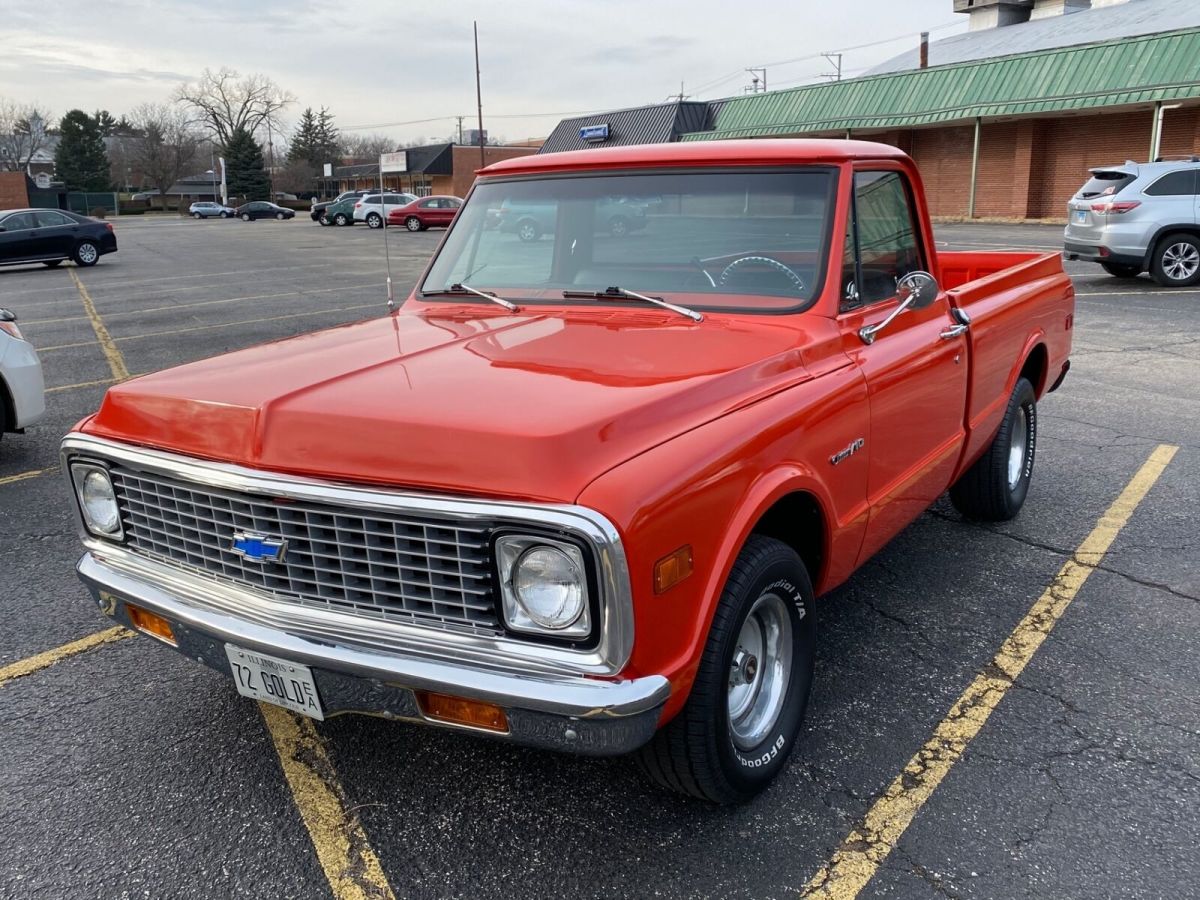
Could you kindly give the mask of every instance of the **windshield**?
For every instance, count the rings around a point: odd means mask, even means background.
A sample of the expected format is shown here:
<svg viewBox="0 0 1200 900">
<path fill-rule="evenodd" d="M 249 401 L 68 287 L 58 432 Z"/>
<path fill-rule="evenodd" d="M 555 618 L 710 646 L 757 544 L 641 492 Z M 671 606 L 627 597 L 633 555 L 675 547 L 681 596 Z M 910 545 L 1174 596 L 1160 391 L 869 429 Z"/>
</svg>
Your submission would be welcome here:
<svg viewBox="0 0 1200 900">
<path fill-rule="evenodd" d="M 813 168 L 787 172 L 735 171 L 553 177 L 480 182 L 459 214 L 420 290 L 433 295 L 461 282 L 522 302 L 597 302 L 579 297 L 564 301 L 563 292 L 605 292 L 609 287 L 674 298 L 690 307 L 780 312 L 806 307 L 819 292 L 824 271 L 835 180 L 833 170 Z"/>
</svg>

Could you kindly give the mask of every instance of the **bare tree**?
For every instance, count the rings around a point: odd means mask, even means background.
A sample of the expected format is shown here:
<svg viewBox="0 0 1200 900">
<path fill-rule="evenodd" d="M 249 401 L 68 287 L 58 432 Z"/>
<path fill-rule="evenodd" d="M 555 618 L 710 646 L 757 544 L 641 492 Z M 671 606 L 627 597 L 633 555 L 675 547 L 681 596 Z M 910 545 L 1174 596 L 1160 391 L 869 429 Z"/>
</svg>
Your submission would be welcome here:
<svg viewBox="0 0 1200 900">
<path fill-rule="evenodd" d="M 379 134 L 357 135 L 342 134 L 344 156 L 348 159 L 357 160 L 364 162 L 377 162 L 381 154 L 396 151 L 398 143 L 396 140 Z"/>
<path fill-rule="evenodd" d="M 202 164 L 199 150 L 205 138 L 194 126 L 186 112 L 178 107 L 165 104 L 143 104 L 132 111 L 132 119 L 138 135 L 130 139 L 130 155 L 133 165 L 140 169 L 147 183 L 158 190 L 164 209 L 166 209 L 168 190 L 180 179 Z"/>
<path fill-rule="evenodd" d="M 243 130 L 252 135 L 264 125 L 281 133 L 280 111 L 296 100 L 293 95 L 283 90 L 267 76 L 255 73 L 243 77 L 238 71 L 223 67 L 215 73 L 207 68 L 197 82 L 181 84 L 175 91 L 173 99 L 193 111 L 197 121 L 207 129 L 220 146 L 225 146 L 235 131 Z"/>
<path fill-rule="evenodd" d="M 48 110 L 33 103 L 23 104 L 5 97 L 0 97 L 0 171 L 25 171 L 35 154 L 48 145 L 46 129 L 52 119 Z"/>
</svg>

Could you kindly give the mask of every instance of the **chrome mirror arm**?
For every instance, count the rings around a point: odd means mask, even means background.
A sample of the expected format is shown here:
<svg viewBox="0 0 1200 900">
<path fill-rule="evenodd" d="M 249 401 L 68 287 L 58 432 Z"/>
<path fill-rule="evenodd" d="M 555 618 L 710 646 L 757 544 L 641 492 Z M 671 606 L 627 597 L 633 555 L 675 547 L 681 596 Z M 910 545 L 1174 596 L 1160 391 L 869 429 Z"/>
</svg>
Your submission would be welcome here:
<svg viewBox="0 0 1200 900">
<path fill-rule="evenodd" d="M 914 302 L 915 294 L 909 294 L 886 318 L 877 324 L 860 328 L 858 335 L 863 342 L 869 345 L 873 343 L 880 332 L 886 328 L 895 318 L 910 308 Z"/>
</svg>

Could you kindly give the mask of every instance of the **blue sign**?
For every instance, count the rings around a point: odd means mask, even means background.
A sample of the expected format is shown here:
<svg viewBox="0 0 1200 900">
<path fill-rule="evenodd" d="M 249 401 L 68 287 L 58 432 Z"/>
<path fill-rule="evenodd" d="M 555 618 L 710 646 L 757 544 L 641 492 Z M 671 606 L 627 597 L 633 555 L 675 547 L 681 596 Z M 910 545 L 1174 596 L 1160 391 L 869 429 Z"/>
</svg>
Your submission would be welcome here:
<svg viewBox="0 0 1200 900">
<path fill-rule="evenodd" d="M 604 141 L 609 139 L 609 131 L 610 127 L 608 123 L 581 127 L 580 132 L 581 139 L 588 141 Z"/>
<path fill-rule="evenodd" d="M 243 558 L 255 562 L 277 562 L 281 561 L 286 551 L 286 540 L 279 538 L 270 538 L 264 535 L 242 532 L 238 532 L 233 535 L 232 551 Z"/>
</svg>

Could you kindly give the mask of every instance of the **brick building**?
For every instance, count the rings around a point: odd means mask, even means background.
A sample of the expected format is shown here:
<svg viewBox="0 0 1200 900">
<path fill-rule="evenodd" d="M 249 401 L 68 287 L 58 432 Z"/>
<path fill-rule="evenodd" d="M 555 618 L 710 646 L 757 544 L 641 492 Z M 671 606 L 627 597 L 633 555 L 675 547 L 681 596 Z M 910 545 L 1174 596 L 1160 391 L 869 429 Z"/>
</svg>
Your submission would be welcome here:
<svg viewBox="0 0 1200 900">
<path fill-rule="evenodd" d="M 1162 155 L 1200 154 L 1200 0 L 954 0 L 955 10 L 971 14 L 971 31 L 928 45 L 924 61 L 918 48 L 887 62 L 865 77 L 728 98 L 711 104 L 711 125 L 666 140 L 780 137 L 852 137 L 894 144 L 913 156 L 921 170 L 934 216 L 1023 219 L 1064 219 L 1067 201 L 1087 178 L 1087 168 Z"/>
<path fill-rule="evenodd" d="M 538 146 L 486 146 L 482 163 L 479 147 L 447 143 L 407 148 L 407 171 L 403 173 L 385 173 L 383 179 L 385 188 L 423 196 L 433 194 L 446 194 L 464 197 L 474 182 L 477 169 L 501 160 L 533 154 L 538 150 Z M 321 179 L 328 193 L 335 194 L 345 190 L 378 188 L 380 182 L 379 169 L 376 163 L 335 167 L 332 179 Z"/>
</svg>

